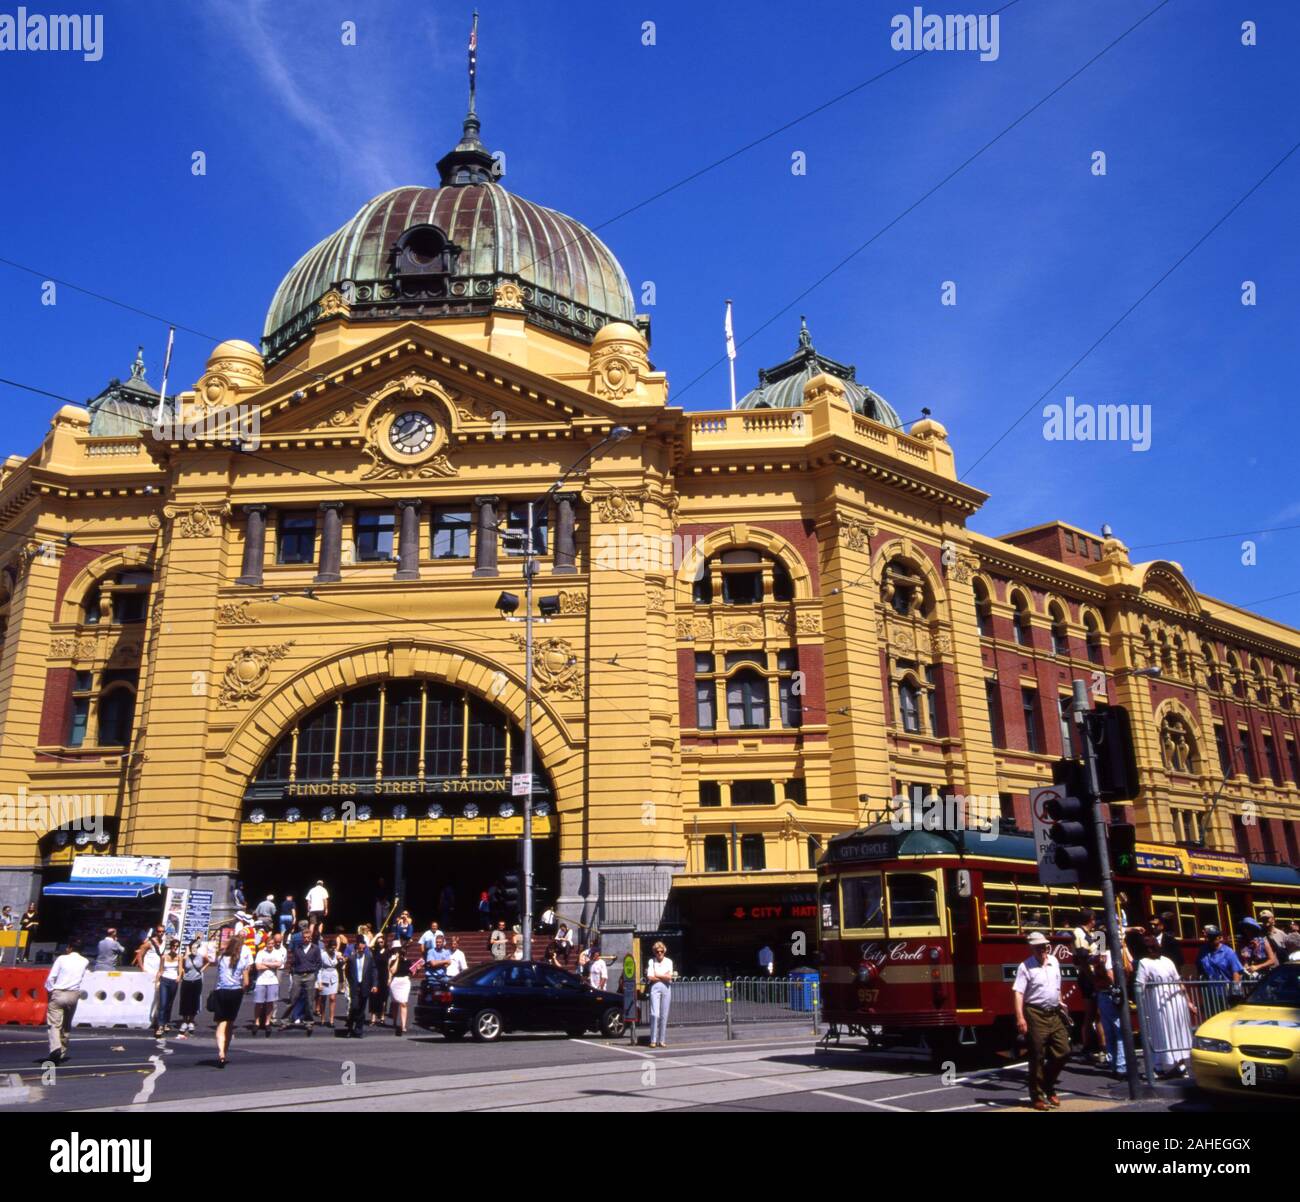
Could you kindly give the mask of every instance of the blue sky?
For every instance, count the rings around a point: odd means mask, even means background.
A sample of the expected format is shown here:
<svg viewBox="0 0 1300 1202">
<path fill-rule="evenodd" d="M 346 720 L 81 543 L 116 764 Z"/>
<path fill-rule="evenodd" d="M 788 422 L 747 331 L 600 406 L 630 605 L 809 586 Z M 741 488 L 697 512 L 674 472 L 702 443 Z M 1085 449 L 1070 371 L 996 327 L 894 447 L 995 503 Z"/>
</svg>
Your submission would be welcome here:
<svg viewBox="0 0 1300 1202">
<path fill-rule="evenodd" d="M 624 218 L 611 220 L 640 201 L 904 60 L 889 42 L 900 2 L 599 4 L 481 0 L 479 106 L 486 144 L 507 154 L 507 187 L 595 226 L 622 261 L 635 289 L 654 281 L 653 358 L 686 408 L 726 407 L 722 300 L 734 297 L 740 389 L 791 351 L 804 312 L 820 351 L 849 363 L 910 422 L 925 405 L 949 428 L 960 473 L 992 497 L 971 525 L 994 535 L 1057 517 L 1094 529 L 1108 521 L 1140 558 L 1174 558 L 1202 591 L 1300 626 L 1300 556 L 1300 529 L 1257 535 L 1257 564 L 1243 565 L 1242 538 L 1209 536 L 1300 524 L 1296 468 L 1300 150 L 1057 387 L 1046 390 L 1300 139 L 1293 94 L 1300 7 L 1285 0 L 1173 0 L 805 298 L 795 298 L 1156 5 L 1159 0 L 1019 0 L 1001 12 L 997 60 L 959 52 L 928 53 Z M 192 386 L 215 340 L 258 337 L 274 286 L 302 252 L 390 185 L 436 182 L 435 160 L 455 141 L 464 107 L 468 3 L 400 0 L 207 0 L 203 3 L 105 3 L 103 60 L 90 64 L 73 55 L 0 52 L 0 134 L 7 186 L 0 191 L 0 255 L 209 335 L 179 334 L 171 388 Z M 63 289 L 54 307 L 40 305 L 40 278 L 0 265 L 0 375 L 82 399 L 125 370 L 142 342 L 156 384 L 166 324 Z M 1150 405 L 1152 448 L 1044 440 L 1042 407 L 1069 395 L 1086 404 Z M 0 386 L 8 451 L 30 451 L 58 403 Z M 1241 46 L 1241 21 L 1258 22 L 1258 46 Z M 950 2 L 922 6 L 927 13 L 980 11 Z M 342 45 L 342 21 L 357 22 L 357 46 Z M 940 304 L 943 281 L 957 283 L 957 305 Z M 193 151 L 207 154 L 207 175 L 191 175 Z M 1244 280 L 1257 284 L 1258 304 L 1241 305 Z M 1090 170 L 1096 150 L 1106 152 L 1106 176 Z M 645 20 L 655 21 L 655 46 L 641 44 Z M 791 173 L 794 152 L 806 154 L 806 175 Z"/>
</svg>

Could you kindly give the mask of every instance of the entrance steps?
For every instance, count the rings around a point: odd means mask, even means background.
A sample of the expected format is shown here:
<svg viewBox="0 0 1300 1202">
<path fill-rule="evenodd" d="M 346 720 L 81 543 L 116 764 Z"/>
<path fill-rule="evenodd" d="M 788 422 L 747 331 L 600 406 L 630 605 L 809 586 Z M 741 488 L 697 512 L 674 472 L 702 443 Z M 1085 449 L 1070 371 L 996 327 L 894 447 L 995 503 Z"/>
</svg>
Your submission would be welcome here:
<svg viewBox="0 0 1300 1202">
<path fill-rule="evenodd" d="M 477 930 L 471 931 L 451 931 L 448 935 L 455 935 L 459 940 L 460 948 L 464 952 L 468 964 L 472 966 L 492 960 L 489 939 L 489 932 Z M 532 943 L 532 960 L 539 962 L 543 960 L 550 941 L 549 935 L 534 935 Z M 570 953 L 570 966 L 576 965 L 576 949 Z"/>
</svg>

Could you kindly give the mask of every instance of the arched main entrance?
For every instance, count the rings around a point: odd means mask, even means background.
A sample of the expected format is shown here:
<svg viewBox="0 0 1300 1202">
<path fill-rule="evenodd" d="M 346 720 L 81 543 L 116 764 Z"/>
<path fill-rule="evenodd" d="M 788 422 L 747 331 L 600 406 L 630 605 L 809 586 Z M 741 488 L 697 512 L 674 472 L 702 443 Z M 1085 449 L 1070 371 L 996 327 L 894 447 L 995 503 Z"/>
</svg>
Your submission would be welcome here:
<svg viewBox="0 0 1300 1202">
<path fill-rule="evenodd" d="M 378 897 L 397 897 L 421 928 L 434 916 L 449 930 L 478 926 L 477 899 L 516 865 L 523 828 L 521 800 L 512 796 L 511 775 L 522 771 L 523 741 L 519 726 L 503 710 L 466 689 L 426 678 L 381 680 L 340 692 L 300 716 L 270 748 L 245 789 L 240 826 L 240 867 L 249 906 L 270 894 L 301 899 L 316 880 L 323 880 L 331 894 L 329 925 L 349 929 L 374 920 Z M 541 896 L 554 896 L 557 821 L 551 783 L 534 748 L 534 824 L 536 876 Z"/>
</svg>

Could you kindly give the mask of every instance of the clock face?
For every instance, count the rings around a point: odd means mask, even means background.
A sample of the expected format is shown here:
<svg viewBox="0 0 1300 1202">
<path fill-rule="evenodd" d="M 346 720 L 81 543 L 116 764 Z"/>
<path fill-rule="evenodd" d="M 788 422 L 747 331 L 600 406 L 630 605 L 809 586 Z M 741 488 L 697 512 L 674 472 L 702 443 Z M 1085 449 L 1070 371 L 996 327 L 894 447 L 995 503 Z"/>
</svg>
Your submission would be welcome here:
<svg viewBox="0 0 1300 1202">
<path fill-rule="evenodd" d="M 408 455 L 417 455 L 427 450 L 431 445 L 435 436 L 435 426 L 429 416 L 419 411 L 408 411 L 398 415 L 393 421 L 389 430 L 389 442 L 396 451 Z"/>
</svg>

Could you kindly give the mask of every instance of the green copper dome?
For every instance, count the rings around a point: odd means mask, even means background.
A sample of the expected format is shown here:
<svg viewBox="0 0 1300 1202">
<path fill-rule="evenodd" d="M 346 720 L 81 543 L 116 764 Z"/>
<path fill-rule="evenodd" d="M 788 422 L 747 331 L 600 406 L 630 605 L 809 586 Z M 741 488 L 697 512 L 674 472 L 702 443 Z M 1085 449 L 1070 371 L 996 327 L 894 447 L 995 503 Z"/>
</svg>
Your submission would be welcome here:
<svg viewBox="0 0 1300 1202">
<path fill-rule="evenodd" d="M 803 405 L 804 385 L 818 374 L 826 373 L 844 381 L 846 397 L 854 410 L 868 418 L 897 429 L 903 429 L 902 421 L 892 406 L 871 389 L 856 382 L 856 367 L 837 362 L 818 353 L 814 347 L 805 321 L 802 317 L 798 348 L 790 358 L 774 367 L 759 370 L 759 385 L 736 403 L 741 409 L 797 407 Z"/>
<path fill-rule="evenodd" d="M 273 298 L 265 323 L 262 348 L 269 363 L 307 336 L 319 315 L 319 300 L 331 288 L 338 288 L 350 308 L 349 320 L 384 320 L 484 313 L 494 307 L 497 287 L 508 282 L 518 286 L 527 321 L 587 342 L 609 321 L 636 322 L 635 301 L 625 273 L 608 247 L 592 232 L 573 218 L 514 195 L 496 182 L 494 161 L 478 139 L 478 118 L 470 112 L 461 142 L 438 163 L 441 187 L 404 186 L 386 192 L 365 204 L 352 220 L 306 253 L 284 278 Z"/>
</svg>

